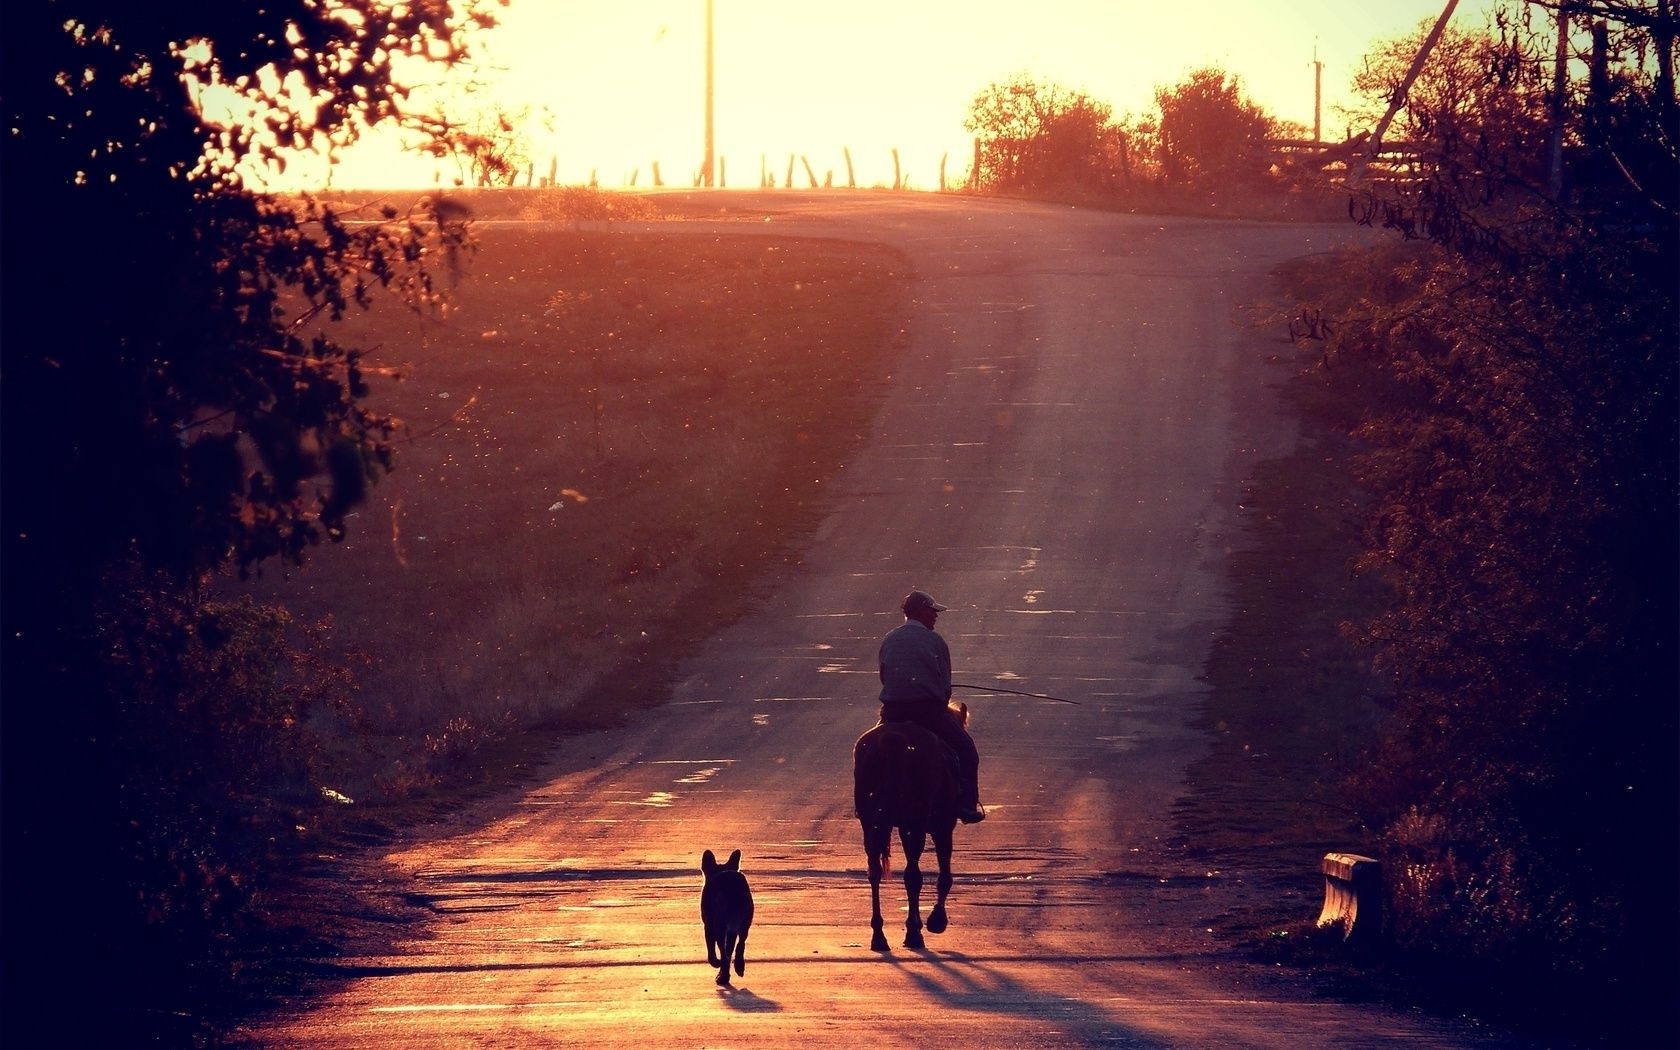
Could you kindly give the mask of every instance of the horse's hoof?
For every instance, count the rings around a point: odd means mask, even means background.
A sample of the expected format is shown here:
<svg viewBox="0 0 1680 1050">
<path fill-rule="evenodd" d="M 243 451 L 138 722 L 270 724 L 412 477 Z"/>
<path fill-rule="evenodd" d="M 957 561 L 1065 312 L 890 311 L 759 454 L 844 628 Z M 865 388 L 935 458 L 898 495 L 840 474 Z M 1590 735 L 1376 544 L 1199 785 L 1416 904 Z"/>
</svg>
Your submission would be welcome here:
<svg viewBox="0 0 1680 1050">
<path fill-rule="evenodd" d="M 932 913 L 928 918 L 925 924 L 926 931 L 933 934 L 942 934 L 947 928 L 948 923 L 947 916 L 943 913 Z"/>
<path fill-rule="evenodd" d="M 736 975 L 740 976 L 744 976 L 745 970 L 745 964 L 744 960 L 737 960 L 734 967 Z"/>
<path fill-rule="evenodd" d="M 905 947 L 914 950 L 925 950 L 925 941 L 920 931 L 913 931 L 906 934 Z"/>
<path fill-rule="evenodd" d="M 730 982 L 727 967 L 720 971 L 716 979 L 716 985 L 723 987 L 730 987 Z"/>
<path fill-rule="evenodd" d="M 873 937 L 871 943 L 871 950 L 878 952 L 890 952 L 890 947 L 884 935 L 880 933 L 876 933 Z"/>
</svg>

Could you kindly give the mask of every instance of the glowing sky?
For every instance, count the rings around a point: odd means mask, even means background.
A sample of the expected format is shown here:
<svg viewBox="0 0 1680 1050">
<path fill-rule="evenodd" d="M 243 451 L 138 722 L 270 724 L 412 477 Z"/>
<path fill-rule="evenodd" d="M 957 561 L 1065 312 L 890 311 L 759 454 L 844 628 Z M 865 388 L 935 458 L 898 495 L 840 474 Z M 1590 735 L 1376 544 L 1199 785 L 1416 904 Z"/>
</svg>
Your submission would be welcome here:
<svg viewBox="0 0 1680 1050">
<path fill-rule="evenodd" d="M 948 152 L 952 180 L 965 173 L 973 142 L 961 125 L 973 96 L 986 84 L 1021 71 L 1083 91 L 1124 113 L 1150 110 L 1155 86 L 1175 84 L 1194 68 L 1213 63 L 1240 77 L 1248 94 L 1276 117 L 1312 126 L 1314 47 L 1324 65 L 1324 135 L 1339 139 L 1347 127 L 1335 107 L 1348 101 L 1348 82 L 1373 41 L 1405 34 L 1439 15 L 1445 0 L 1211 0 L 1174 3 L 1155 0 L 853 0 L 824 4 L 777 0 L 715 0 L 716 139 L 731 185 L 757 185 L 761 154 L 781 178 L 790 153 L 808 154 L 819 178 L 830 169 L 844 182 L 843 146 L 851 147 L 861 186 L 892 180 L 890 149 L 899 148 L 908 177 L 921 189 L 936 186 L 941 155 Z M 585 182 L 594 171 L 603 185 L 618 185 L 639 169 L 644 187 L 657 158 L 667 184 L 688 185 L 702 158 L 704 0 L 514 0 L 478 48 L 489 95 L 509 107 L 545 107 L 553 114 L 553 132 L 536 128 L 532 136 L 539 175 L 556 156 L 561 182 Z M 375 143 L 345 158 L 331 177 L 336 185 L 431 184 L 435 164 L 428 160 L 397 161 L 389 146 Z M 1483 25 L 1485 2 L 1466 0 L 1453 21 L 1464 29 Z"/>
</svg>

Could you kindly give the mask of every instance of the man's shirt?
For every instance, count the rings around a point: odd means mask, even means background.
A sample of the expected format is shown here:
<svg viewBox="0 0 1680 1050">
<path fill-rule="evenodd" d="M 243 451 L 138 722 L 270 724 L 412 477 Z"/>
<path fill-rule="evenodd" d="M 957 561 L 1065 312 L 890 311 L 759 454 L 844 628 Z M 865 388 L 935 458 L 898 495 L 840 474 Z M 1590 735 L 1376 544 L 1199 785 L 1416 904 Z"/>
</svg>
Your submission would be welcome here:
<svg viewBox="0 0 1680 1050">
<path fill-rule="evenodd" d="M 947 643 L 938 633 L 916 620 L 908 620 L 884 638 L 879 651 L 880 675 L 883 686 L 880 696 L 881 703 L 929 704 L 944 707 L 951 695 L 951 659 Z"/>
</svg>

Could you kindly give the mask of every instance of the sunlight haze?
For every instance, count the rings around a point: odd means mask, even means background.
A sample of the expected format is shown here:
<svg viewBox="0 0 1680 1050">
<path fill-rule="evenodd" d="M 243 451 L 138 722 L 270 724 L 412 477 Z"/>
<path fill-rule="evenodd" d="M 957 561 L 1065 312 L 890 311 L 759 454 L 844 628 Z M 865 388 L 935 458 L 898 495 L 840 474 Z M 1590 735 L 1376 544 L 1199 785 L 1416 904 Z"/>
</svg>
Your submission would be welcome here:
<svg viewBox="0 0 1680 1050">
<path fill-rule="evenodd" d="M 1020 72 L 1081 91 L 1113 106 L 1117 116 L 1152 110 L 1155 87 L 1174 85 L 1192 70 L 1212 63 L 1239 77 L 1247 94 L 1274 116 L 1311 132 L 1314 49 L 1323 63 L 1323 136 L 1332 140 L 1345 137 L 1349 82 L 1374 41 L 1407 34 L 1442 11 L 1439 0 L 1388 0 L 1370 7 L 1335 0 L 1233 1 L 1175 4 L 1046 0 L 1027 6 L 1001 0 L 854 0 L 844 5 L 791 5 L 779 0 L 714 0 L 716 148 L 729 186 L 757 186 L 762 158 L 779 182 L 785 178 L 790 155 L 808 156 L 818 178 L 846 179 L 842 148 L 850 147 L 860 186 L 891 184 L 894 147 L 914 188 L 937 188 L 942 155 L 952 182 L 967 173 L 973 140 L 961 125 L 974 95 L 987 84 Z M 531 110 L 528 137 L 539 178 L 555 157 L 560 181 L 652 185 L 652 163 L 657 160 L 666 185 L 689 186 L 702 163 L 705 0 L 642 0 L 629 4 L 582 0 L 514 0 L 478 44 L 478 77 L 487 87 L 449 112 L 489 106 Z M 375 140 L 342 157 L 331 181 L 338 186 L 450 184 L 460 173 L 453 163 L 402 155 L 390 142 Z M 1461 3 L 1453 24 L 1473 28 L 1485 20 L 1485 3 Z"/>
</svg>

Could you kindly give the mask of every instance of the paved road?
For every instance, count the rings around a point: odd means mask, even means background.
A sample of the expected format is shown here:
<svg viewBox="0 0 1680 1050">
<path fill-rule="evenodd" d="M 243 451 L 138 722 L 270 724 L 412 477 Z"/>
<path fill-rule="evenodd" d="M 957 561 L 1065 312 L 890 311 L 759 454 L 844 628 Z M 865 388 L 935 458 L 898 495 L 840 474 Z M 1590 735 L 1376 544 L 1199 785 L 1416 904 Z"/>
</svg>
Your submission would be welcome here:
<svg viewBox="0 0 1680 1050">
<path fill-rule="evenodd" d="M 1266 296 L 1271 266 L 1349 236 L 1347 229 L 1136 217 L 1034 205 L 871 194 L 775 195 L 770 220 L 721 226 L 885 241 L 903 250 L 916 267 L 908 344 L 868 446 L 837 480 L 832 510 L 792 574 L 753 615 L 715 636 L 688 666 L 671 702 L 620 730 L 576 738 L 554 756 L 548 781 L 459 835 L 397 854 L 436 913 L 389 957 L 348 960 L 343 985 L 256 1034 L 284 1046 L 838 1046 L 1481 1046 L 1472 1033 L 1409 1015 L 1315 1000 L 1296 979 L 1230 965 L 1193 926 L 1209 873 L 1162 870 L 1159 850 L 1186 765 L 1205 745 L 1191 726 L 1203 657 L 1229 603 L 1222 568 L 1246 471 L 1292 446 L 1294 425 L 1275 402 L 1277 334 L 1240 328 L 1238 308 Z M 990 820 L 960 832 L 951 928 L 924 951 L 867 951 L 869 900 L 850 800 L 850 743 L 874 719 L 875 643 L 896 622 L 896 599 L 918 585 L 953 607 L 941 619 L 962 681 L 1075 697 L 1081 706 L 973 696 Z M 759 906 L 744 976 L 729 993 L 713 988 L 697 920 L 698 856 L 741 848 Z M 889 933 L 902 934 L 902 887 L 893 886 Z"/>
</svg>

